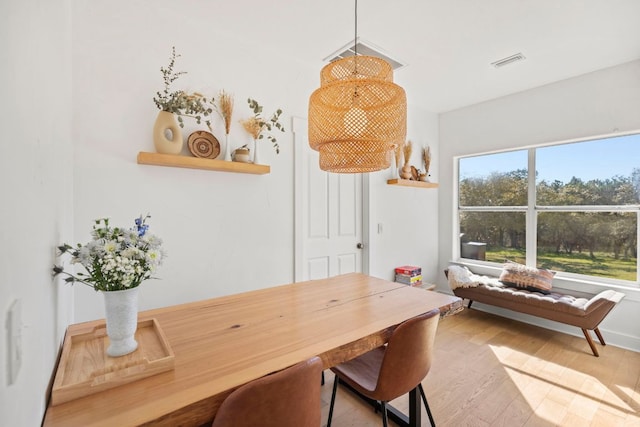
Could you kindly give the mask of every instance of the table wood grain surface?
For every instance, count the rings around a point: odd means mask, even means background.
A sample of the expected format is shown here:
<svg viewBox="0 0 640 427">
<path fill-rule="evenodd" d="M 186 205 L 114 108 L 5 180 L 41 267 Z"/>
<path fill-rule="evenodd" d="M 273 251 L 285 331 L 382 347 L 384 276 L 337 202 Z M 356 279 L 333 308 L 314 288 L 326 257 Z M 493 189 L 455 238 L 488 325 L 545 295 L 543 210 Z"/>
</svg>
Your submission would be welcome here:
<svg viewBox="0 0 640 427">
<path fill-rule="evenodd" d="M 229 393 L 243 384 L 317 355 L 322 357 L 325 369 L 350 359 L 386 342 L 394 328 L 405 320 L 435 308 L 446 310 L 460 298 L 423 290 L 357 273 L 353 273 L 326 279 L 290 284 L 141 312 L 139 319 L 157 318 L 175 355 L 175 369 L 108 390 L 47 408 L 43 426 L 66 426 L 190 425 L 199 426 L 212 420 L 220 404 Z M 68 331 L 90 330 L 105 320 L 98 320 L 69 326 Z"/>
</svg>

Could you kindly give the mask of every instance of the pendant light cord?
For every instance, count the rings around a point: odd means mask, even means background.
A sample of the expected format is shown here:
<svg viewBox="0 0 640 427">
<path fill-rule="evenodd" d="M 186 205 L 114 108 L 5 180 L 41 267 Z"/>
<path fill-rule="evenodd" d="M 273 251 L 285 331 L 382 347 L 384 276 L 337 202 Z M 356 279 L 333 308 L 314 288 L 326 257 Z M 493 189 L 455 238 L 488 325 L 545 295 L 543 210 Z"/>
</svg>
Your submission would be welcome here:
<svg viewBox="0 0 640 427">
<path fill-rule="evenodd" d="M 354 29 L 355 27 L 354 40 L 354 52 L 357 59 L 357 44 L 358 24 L 358 8 L 357 4 L 358 4 L 357 0 L 355 0 L 355 12 L 354 14 L 355 18 L 355 22 Z"/>
<path fill-rule="evenodd" d="M 355 5 L 355 9 L 354 18 L 355 23 L 354 28 L 355 28 L 354 35 L 354 76 L 358 76 L 358 60 L 357 58 L 358 54 L 357 50 L 358 28 L 358 1 L 356 0 L 354 1 Z M 357 96 L 357 87 L 356 85 L 355 92 L 355 96 Z"/>
</svg>

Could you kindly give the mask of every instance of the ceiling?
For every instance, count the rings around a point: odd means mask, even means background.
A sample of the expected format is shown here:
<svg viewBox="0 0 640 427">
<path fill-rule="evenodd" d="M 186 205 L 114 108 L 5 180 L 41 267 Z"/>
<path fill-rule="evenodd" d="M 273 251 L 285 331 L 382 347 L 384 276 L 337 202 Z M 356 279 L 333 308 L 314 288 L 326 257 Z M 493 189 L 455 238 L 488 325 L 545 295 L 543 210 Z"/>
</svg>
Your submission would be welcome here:
<svg viewBox="0 0 640 427">
<path fill-rule="evenodd" d="M 358 36 L 382 49 L 392 57 L 408 65 L 395 73 L 395 81 L 406 89 L 409 102 L 433 112 L 444 112 L 635 60 L 640 58 L 640 0 L 358 0 Z M 241 21 L 241 32 L 247 40 L 260 41 L 259 49 L 269 49 L 278 55 L 288 55 L 319 72 L 324 58 L 354 39 L 354 0 L 281 0 L 256 4 L 255 0 L 226 1 L 219 4 L 222 14 L 236 14 Z M 501 68 L 492 67 L 491 62 L 521 52 L 527 59 Z M 217 25 L 238 31 L 238 19 L 221 19 Z"/>
</svg>

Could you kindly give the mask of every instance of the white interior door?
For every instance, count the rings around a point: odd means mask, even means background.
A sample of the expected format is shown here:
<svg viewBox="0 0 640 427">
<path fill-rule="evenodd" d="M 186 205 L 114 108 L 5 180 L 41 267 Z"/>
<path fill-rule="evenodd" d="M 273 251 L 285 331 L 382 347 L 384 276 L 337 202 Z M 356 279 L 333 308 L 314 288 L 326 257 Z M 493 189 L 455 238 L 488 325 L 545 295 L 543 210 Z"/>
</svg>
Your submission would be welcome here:
<svg viewBox="0 0 640 427">
<path fill-rule="evenodd" d="M 307 133 L 307 120 L 294 118 L 293 126 L 296 155 L 295 174 L 296 239 L 295 246 L 295 280 L 299 281 L 325 278 L 352 272 L 363 272 L 363 260 L 366 250 L 366 246 L 363 240 L 363 174 L 342 174 L 328 173 L 319 169 L 318 153 L 309 147 Z"/>
</svg>

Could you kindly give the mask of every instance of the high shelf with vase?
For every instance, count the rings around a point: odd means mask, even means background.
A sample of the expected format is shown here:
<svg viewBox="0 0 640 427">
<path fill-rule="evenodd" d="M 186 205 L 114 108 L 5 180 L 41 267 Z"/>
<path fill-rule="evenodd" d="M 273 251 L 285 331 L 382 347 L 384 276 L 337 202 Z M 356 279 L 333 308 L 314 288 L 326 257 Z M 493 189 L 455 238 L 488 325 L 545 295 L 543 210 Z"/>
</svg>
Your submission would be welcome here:
<svg viewBox="0 0 640 427">
<path fill-rule="evenodd" d="M 138 164 L 198 169 L 217 171 L 238 173 L 257 174 L 261 175 L 270 173 L 270 165 L 265 165 L 217 160 L 178 155 L 174 155 L 146 152 L 139 152 L 137 158 Z"/>
<path fill-rule="evenodd" d="M 387 185 L 395 185 L 412 187 L 425 188 L 437 188 L 439 184 L 430 182 L 419 181 L 404 179 L 391 179 L 387 180 Z"/>
</svg>

